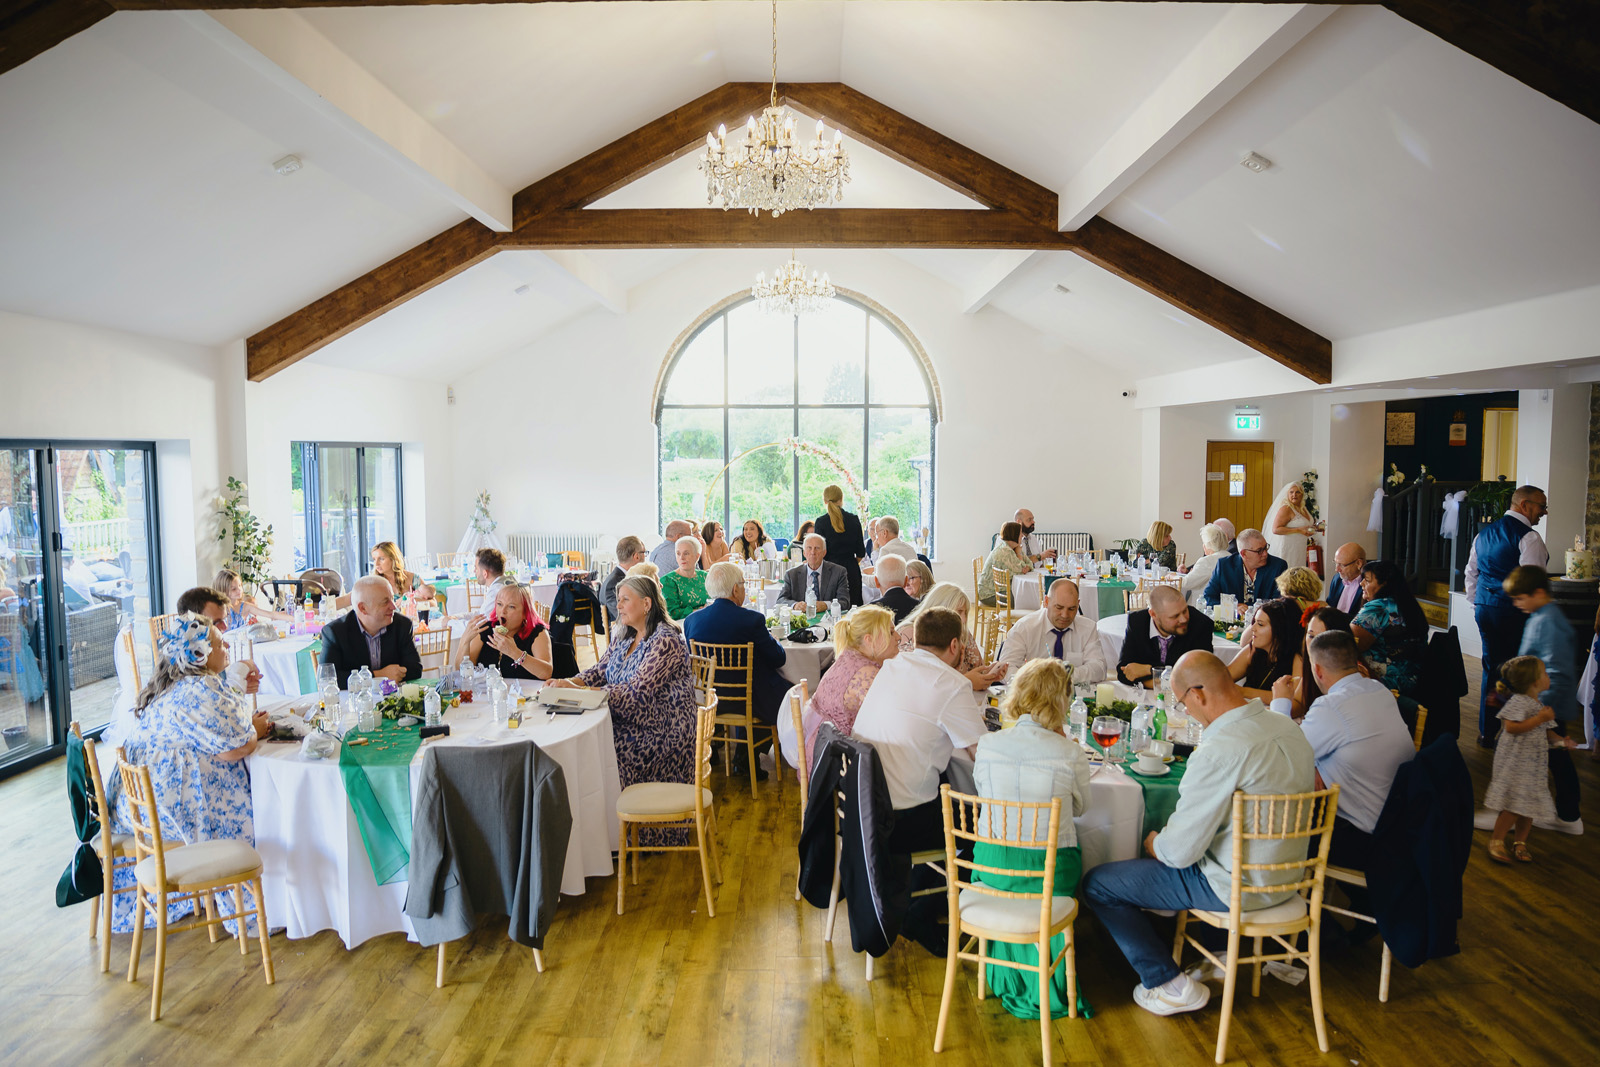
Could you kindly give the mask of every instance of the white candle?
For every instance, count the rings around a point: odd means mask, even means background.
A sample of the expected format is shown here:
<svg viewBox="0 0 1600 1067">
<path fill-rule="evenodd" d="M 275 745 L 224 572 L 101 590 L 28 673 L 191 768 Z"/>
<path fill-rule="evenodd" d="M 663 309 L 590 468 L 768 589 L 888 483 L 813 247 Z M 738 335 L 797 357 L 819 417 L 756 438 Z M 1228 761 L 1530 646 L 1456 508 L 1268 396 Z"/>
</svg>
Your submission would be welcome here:
<svg viewBox="0 0 1600 1067">
<path fill-rule="evenodd" d="M 1096 698 L 1097 706 L 1102 714 L 1108 714 L 1111 705 L 1115 699 L 1115 690 L 1111 682 L 1099 682 L 1096 689 Z"/>
</svg>

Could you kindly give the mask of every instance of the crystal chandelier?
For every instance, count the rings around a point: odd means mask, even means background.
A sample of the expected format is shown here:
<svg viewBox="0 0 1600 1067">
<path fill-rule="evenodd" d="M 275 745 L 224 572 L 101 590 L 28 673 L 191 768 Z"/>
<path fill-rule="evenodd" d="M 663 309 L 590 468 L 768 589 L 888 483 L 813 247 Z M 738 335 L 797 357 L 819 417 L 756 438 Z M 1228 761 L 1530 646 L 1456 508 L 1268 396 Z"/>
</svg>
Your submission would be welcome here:
<svg viewBox="0 0 1600 1067">
<path fill-rule="evenodd" d="M 715 134 L 708 133 L 700 167 L 707 177 L 708 205 L 721 200 L 722 209 L 743 208 L 755 215 L 766 209 L 773 217 L 798 208 L 810 209 L 842 200 L 843 188 L 849 180 L 849 159 L 842 146 L 842 131 L 836 131 L 831 145 L 825 142 L 825 123 L 818 119 L 815 139 L 805 146 L 797 140 L 794 118 L 776 100 L 777 2 L 772 0 L 772 89 L 770 103 L 759 118 L 749 117 L 743 140 L 728 144 L 726 126 L 720 124 Z"/>
<path fill-rule="evenodd" d="M 826 273 L 819 275 L 814 270 L 807 279 L 805 267 L 797 262 L 792 250 L 790 261 L 780 266 L 769 284 L 763 273 L 759 274 L 751 291 L 761 311 L 780 315 L 797 315 L 822 310 L 837 294 Z"/>
</svg>

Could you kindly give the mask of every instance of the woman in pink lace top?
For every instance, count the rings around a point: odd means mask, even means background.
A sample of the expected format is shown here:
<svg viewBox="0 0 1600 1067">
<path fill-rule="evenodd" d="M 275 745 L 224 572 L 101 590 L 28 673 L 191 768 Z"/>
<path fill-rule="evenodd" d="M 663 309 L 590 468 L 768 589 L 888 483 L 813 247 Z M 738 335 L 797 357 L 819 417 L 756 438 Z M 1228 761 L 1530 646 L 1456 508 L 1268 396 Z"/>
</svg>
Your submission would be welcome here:
<svg viewBox="0 0 1600 1067">
<path fill-rule="evenodd" d="M 850 735 L 856 715 L 883 662 L 899 653 L 892 612 L 880 606 L 870 605 L 854 609 L 836 624 L 833 635 L 837 657 L 821 679 L 805 720 L 806 752 L 813 751 L 815 735 L 823 721 L 831 722 L 843 735 Z"/>
</svg>

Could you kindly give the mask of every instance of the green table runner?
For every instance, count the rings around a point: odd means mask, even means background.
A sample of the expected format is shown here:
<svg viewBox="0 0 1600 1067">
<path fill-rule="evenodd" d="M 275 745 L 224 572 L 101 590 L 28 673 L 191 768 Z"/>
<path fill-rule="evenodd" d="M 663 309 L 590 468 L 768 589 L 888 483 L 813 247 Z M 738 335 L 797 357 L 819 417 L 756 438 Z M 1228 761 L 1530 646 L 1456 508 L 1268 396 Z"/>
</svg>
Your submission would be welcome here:
<svg viewBox="0 0 1600 1067">
<path fill-rule="evenodd" d="M 351 730 L 341 748 L 339 766 L 348 797 L 357 821 L 377 884 L 381 885 L 405 879 L 408 871 L 412 805 L 409 768 L 421 741 L 419 726 L 401 727 L 389 720 L 382 720 L 378 731 L 364 735 Z M 352 746 L 350 742 L 358 738 L 368 738 L 368 744 Z"/>
<path fill-rule="evenodd" d="M 1127 581 L 1115 581 L 1103 579 L 1096 584 L 1100 619 L 1125 614 L 1124 591 L 1130 591 L 1136 588 L 1135 583 Z"/>
<path fill-rule="evenodd" d="M 300 695 L 312 694 L 318 692 L 317 677 L 317 669 L 313 659 L 313 650 L 320 648 L 320 642 L 314 641 L 296 653 L 296 664 Z"/>
<path fill-rule="evenodd" d="M 1186 767 L 1186 760 L 1175 760 L 1169 766 L 1169 774 L 1149 778 L 1133 769 L 1133 761 L 1131 757 L 1123 768 L 1131 779 L 1139 784 L 1144 793 L 1145 811 L 1143 833 L 1146 837 L 1151 830 L 1162 830 L 1177 806 L 1179 795 L 1179 785 Z"/>
</svg>

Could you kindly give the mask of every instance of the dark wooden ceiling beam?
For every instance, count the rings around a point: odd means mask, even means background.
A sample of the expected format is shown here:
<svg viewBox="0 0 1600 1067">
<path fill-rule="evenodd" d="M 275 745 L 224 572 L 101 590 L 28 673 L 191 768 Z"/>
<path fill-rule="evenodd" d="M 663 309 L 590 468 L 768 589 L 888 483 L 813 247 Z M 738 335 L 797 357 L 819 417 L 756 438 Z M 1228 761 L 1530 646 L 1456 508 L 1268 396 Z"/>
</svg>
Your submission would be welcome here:
<svg viewBox="0 0 1600 1067">
<path fill-rule="evenodd" d="M 525 249 L 750 248 L 804 247 L 814 248 L 1069 249 L 1073 237 L 1006 211 L 982 209 L 855 209 L 833 208 L 788 212 L 776 218 L 710 208 L 683 209 L 578 209 L 552 213 L 499 238 L 500 247 Z"/>
<path fill-rule="evenodd" d="M 247 338 L 247 378 L 257 383 L 290 366 L 342 336 L 496 253 L 498 234 L 474 220 L 467 220 L 441 233 Z"/>
<path fill-rule="evenodd" d="M 1073 252 L 1134 284 L 1317 383 L 1328 384 L 1332 381 L 1332 342 L 1291 319 L 1139 237 L 1098 216 L 1070 234 Z"/>
<path fill-rule="evenodd" d="M 11 70 L 115 13 L 117 9 L 107 0 L 10 0 L 0 6 L 0 73 Z"/>
</svg>

